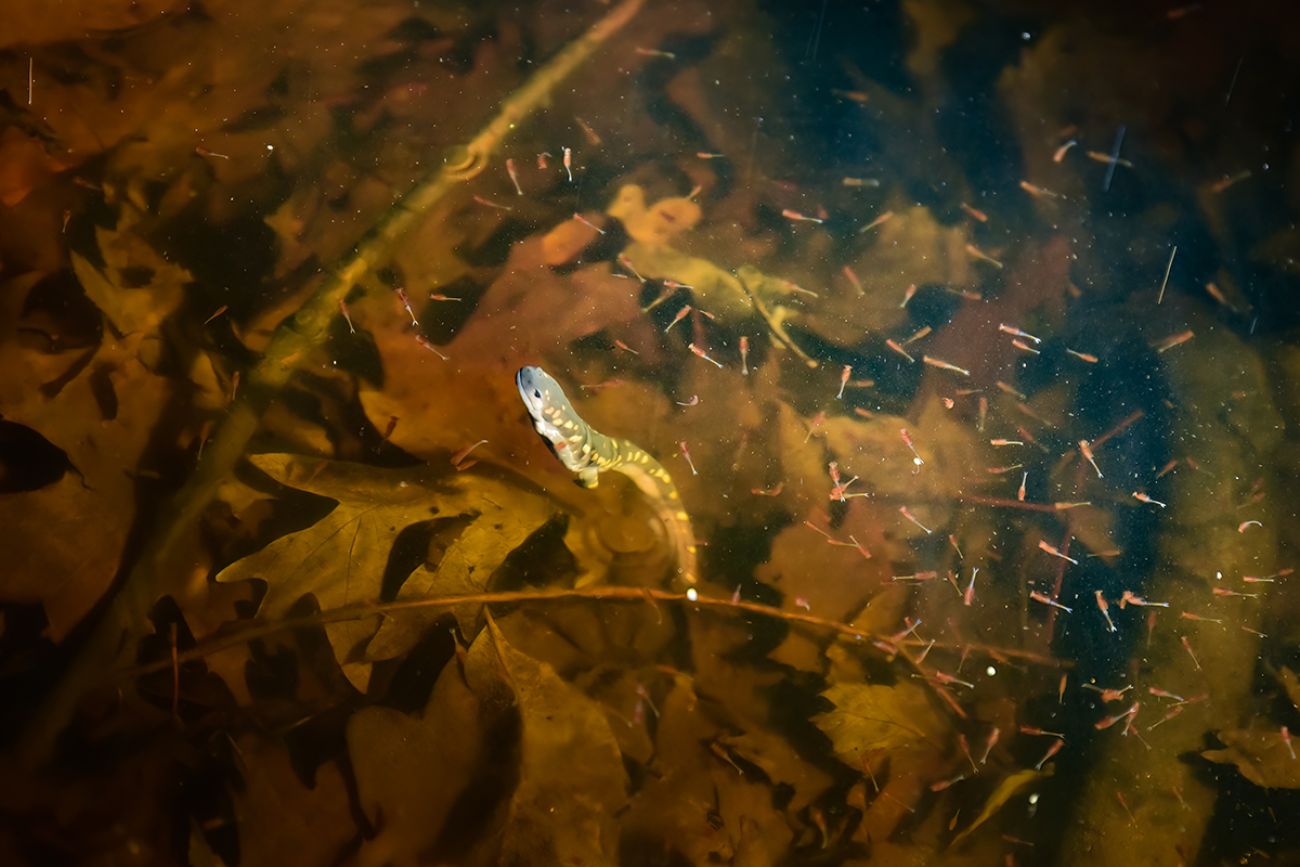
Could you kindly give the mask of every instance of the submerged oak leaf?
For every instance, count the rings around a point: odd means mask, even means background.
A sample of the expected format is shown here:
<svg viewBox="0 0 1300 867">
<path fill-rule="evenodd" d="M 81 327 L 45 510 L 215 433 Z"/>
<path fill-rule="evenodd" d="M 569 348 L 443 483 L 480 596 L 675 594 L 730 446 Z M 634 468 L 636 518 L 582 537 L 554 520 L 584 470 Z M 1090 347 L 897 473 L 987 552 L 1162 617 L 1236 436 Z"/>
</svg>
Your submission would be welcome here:
<svg viewBox="0 0 1300 867">
<path fill-rule="evenodd" d="M 555 864 L 610 865 L 618 863 L 618 816 L 627 801 L 627 778 L 619 749 L 603 708 L 560 677 L 550 665 L 523 654 L 509 644 L 491 619 L 468 651 L 465 666 L 466 681 L 490 713 L 518 713 L 518 781 L 504 809 L 502 831 L 490 844 L 496 851 L 490 863 L 510 865 L 551 865 Z"/>
<path fill-rule="evenodd" d="M 756 728 L 736 734 L 723 734 L 715 743 L 730 756 L 749 763 L 761 770 L 771 785 L 786 787 L 792 792 L 790 801 L 784 808 L 795 814 L 822 796 L 831 785 L 831 778 L 827 772 L 799 754 L 789 738 L 768 729 Z"/>
<path fill-rule="evenodd" d="M 269 867 L 286 864 L 336 864 L 357 832 L 349 801 L 348 788 L 336 763 L 328 762 L 318 766 L 311 785 L 305 784 L 296 772 L 288 750 L 283 743 L 262 735 L 247 734 L 232 742 L 240 761 L 244 785 L 232 789 L 231 796 L 239 842 L 239 867 Z"/>
<path fill-rule="evenodd" d="M 400 533 L 414 525 L 447 517 L 464 517 L 475 520 L 487 515 L 503 515 L 507 509 L 538 512 L 538 498 L 507 482 L 472 472 L 459 473 L 423 466 L 397 469 L 283 454 L 266 454 L 250 457 L 250 462 L 277 482 L 296 489 L 335 500 L 338 505 L 314 525 L 279 538 L 261 550 L 228 566 L 215 578 L 219 583 L 257 579 L 268 585 L 258 615 L 270 619 L 283 617 L 302 597 L 312 595 L 323 610 L 382 599 L 391 552 Z M 366 688 L 370 665 L 362 653 L 377 627 L 372 619 L 327 624 L 325 628 L 336 657 L 355 686 Z M 509 553 L 510 535 L 498 537 L 499 547 L 493 553 L 495 563 Z M 485 556 L 490 544 L 478 546 L 478 554 Z M 410 574 L 400 576 L 399 589 Z"/>
<path fill-rule="evenodd" d="M 869 755 L 880 751 L 925 750 L 940 751 L 949 728 L 948 720 L 937 710 L 924 688 L 908 683 L 886 685 L 845 683 L 832 686 L 821 694 L 834 705 L 834 709 L 813 717 L 812 722 L 831 739 L 836 756 L 850 766 L 859 769 Z"/>
<path fill-rule="evenodd" d="M 70 320 L 60 318 L 39 327 L 25 312 L 44 284 L 21 280 L 6 284 L 0 292 L 0 364 L 9 374 L 0 383 L 0 416 L 16 430 L 26 427 L 31 442 L 44 441 L 41 451 L 57 457 L 58 470 L 49 484 L 0 497 L 0 521 L 8 532 L 0 536 L 0 555 L 9 573 L 0 591 L 0 602 L 41 602 L 49 624 L 48 635 L 60 642 L 103 595 L 117 573 L 135 517 L 142 474 L 163 463 L 169 441 L 157 438 L 157 424 L 177 383 L 151 370 L 141 359 L 142 334 L 119 338 L 106 328 L 94 348 L 44 352 L 21 340 L 23 330 L 51 333 L 70 328 Z M 26 469 L 50 463 L 29 453 L 21 457 Z"/>
<path fill-rule="evenodd" d="M 365 707 L 352 716 L 347 725 L 348 753 L 356 777 L 359 805 L 376 834 L 362 843 L 356 863 L 362 867 L 427 863 L 426 853 L 444 855 L 438 842 L 459 800 L 480 780 L 495 778 L 484 771 L 505 758 L 490 756 L 486 747 L 491 730 L 480 724 L 481 707 L 456 665 L 446 665 L 440 675 L 422 715 L 414 716 L 383 706 Z M 478 831 L 473 822 L 463 822 L 460 828 L 445 830 L 459 834 Z"/>
<path fill-rule="evenodd" d="M 1300 789 L 1300 761 L 1296 761 L 1291 751 L 1294 747 L 1279 728 L 1252 727 L 1247 729 L 1223 730 L 1216 733 L 1217 738 L 1224 744 L 1225 748 L 1202 751 L 1202 756 L 1211 762 L 1234 765 L 1245 778 L 1258 787 Z"/>
<path fill-rule="evenodd" d="M 624 840 L 636 840 L 643 851 L 663 852 L 662 863 L 747 865 L 786 863 L 798 828 L 807 824 L 799 816 L 824 793 L 829 778 L 798 756 L 793 746 L 778 735 L 756 726 L 737 733 L 734 722 L 721 720 L 703 707 L 708 704 L 730 712 L 731 705 L 697 693 L 691 677 L 680 674 L 659 704 L 658 724 L 653 731 L 655 743 L 654 767 L 671 770 L 644 774 L 626 813 L 620 817 Z"/>
<path fill-rule="evenodd" d="M 102 270 L 76 252 L 70 253 L 72 267 L 87 296 L 101 311 L 119 334 L 155 333 L 163 320 L 170 316 L 183 300 L 185 287 L 193 280 L 188 271 L 164 258 L 135 232 L 130 208 L 122 210 L 117 229 L 95 228 L 98 251 L 105 264 Z"/>
<path fill-rule="evenodd" d="M 825 618 L 842 622 L 854 618 L 883 587 L 888 587 L 889 565 L 884 557 L 870 556 L 870 552 L 883 550 L 881 508 L 866 499 L 851 499 L 844 508 L 839 522 L 832 524 L 824 508 L 812 508 L 804 520 L 785 527 L 773 539 L 769 559 L 756 570 L 755 576 L 783 593 L 782 607 L 791 612 L 801 607 Z M 805 670 L 821 671 L 826 665 L 824 651 L 836 644 L 833 634 L 792 629 L 781 646 L 772 652 L 772 659 Z M 896 632 L 898 621 L 892 622 L 887 629 Z"/>
<path fill-rule="evenodd" d="M 414 716 L 384 707 L 365 708 L 348 721 L 348 750 L 356 775 L 360 805 L 376 834 L 358 852 L 359 865 L 410 865 L 428 863 L 535 865 L 570 864 L 615 864 L 618 838 L 615 816 L 625 803 L 627 780 L 621 756 L 602 706 L 559 677 L 552 667 L 513 648 L 490 619 L 463 657 L 462 666 L 452 662 L 444 668 L 422 714 Z"/>
<path fill-rule="evenodd" d="M 941 224 L 930 209 L 917 205 L 906 206 L 899 200 L 891 218 L 879 224 L 848 263 L 862 292 L 846 288 L 843 278 L 839 278 L 840 291 L 829 292 L 804 318 L 803 325 L 831 343 L 851 345 L 860 340 L 864 330 L 879 332 L 900 328 L 906 320 L 906 311 L 899 302 L 907 284 L 944 286 L 954 290 L 976 286 L 978 275 L 965 248 L 969 233 L 962 226 Z"/>
<path fill-rule="evenodd" d="M 541 497 L 516 493 L 508 508 L 485 502 L 484 509 L 465 516 L 469 522 L 456 537 L 436 564 L 425 564 L 410 575 L 398 594 L 399 600 L 485 592 L 493 588 L 490 581 L 508 557 L 540 533 L 554 514 L 553 506 Z M 386 619 L 367 647 L 366 656 L 372 660 L 388 659 L 404 654 L 414 646 L 425 626 L 443 611 L 427 613 L 411 611 L 398 618 Z M 448 609 L 456 617 L 462 636 L 477 635 L 482 607 L 476 604 L 465 604 Z"/>
</svg>

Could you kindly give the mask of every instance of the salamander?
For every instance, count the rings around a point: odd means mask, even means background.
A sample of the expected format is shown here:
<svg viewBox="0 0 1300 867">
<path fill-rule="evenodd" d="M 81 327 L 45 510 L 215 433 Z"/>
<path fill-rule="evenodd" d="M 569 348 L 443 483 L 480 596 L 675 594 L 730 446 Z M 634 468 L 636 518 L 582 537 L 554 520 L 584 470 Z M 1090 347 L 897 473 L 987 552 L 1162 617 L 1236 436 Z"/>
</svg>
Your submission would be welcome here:
<svg viewBox="0 0 1300 867">
<path fill-rule="evenodd" d="M 675 550 L 677 575 L 684 584 L 691 586 L 697 582 L 697 552 L 689 517 L 682 505 L 680 495 L 667 470 L 647 452 L 629 441 L 608 436 L 595 430 L 581 418 L 556 380 L 538 366 L 526 366 L 517 371 L 516 382 L 520 395 L 538 433 L 565 467 L 575 474 L 577 483 L 584 488 L 596 488 L 601 472 L 618 472 L 629 478 L 648 499 L 666 531 Z"/>
</svg>

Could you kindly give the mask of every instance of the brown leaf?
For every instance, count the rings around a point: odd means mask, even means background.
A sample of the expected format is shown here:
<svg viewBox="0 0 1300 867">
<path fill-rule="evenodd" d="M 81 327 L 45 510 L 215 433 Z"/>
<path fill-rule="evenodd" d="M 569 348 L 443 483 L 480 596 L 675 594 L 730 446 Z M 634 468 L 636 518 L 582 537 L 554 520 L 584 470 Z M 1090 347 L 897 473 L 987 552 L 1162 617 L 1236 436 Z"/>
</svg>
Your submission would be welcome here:
<svg viewBox="0 0 1300 867">
<path fill-rule="evenodd" d="M 722 736 L 716 741 L 733 755 L 760 768 L 772 785 L 787 785 L 794 794 L 786 808 L 795 814 L 820 797 L 831 784 L 830 774 L 806 760 L 797 753 L 788 739 L 768 730 L 756 728 L 740 734 Z"/>
<path fill-rule="evenodd" d="M 545 253 L 541 238 L 530 238 L 514 246 L 501 276 L 488 287 L 468 324 L 448 346 L 447 354 L 457 360 L 535 361 L 541 354 L 562 349 L 574 340 L 642 319 L 634 283 L 614 277 L 608 264 L 591 265 L 564 276 L 545 266 Z"/>
<path fill-rule="evenodd" d="M 106 332 L 98 349 L 54 354 L 35 352 L 9 341 L 0 350 L 0 367 L 10 372 L 0 384 L 0 412 L 6 420 L 29 427 L 65 453 L 73 470 L 44 488 L 0 498 L 0 520 L 8 530 L 0 536 L 0 554 L 10 571 L 0 599 L 44 603 L 51 637 L 58 642 L 92 608 L 118 571 L 123 546 L 135 516 L 138 473 L 146 459 L 146 449 L 166 446 L 151 441 L 155 424 L 173 385 L 149 370 L 138 357 L 142 334 L 121 341 Z"/>
<path fill-rule="evenodd" d="M 439 517 L 466 516 L 471 522 L 486 521 L 483 531 L 470 534 L 467 540 L 474 551 L 442 558 L 456 574 L 466 578 L 489 552 L 498 564 L 510 550 L 505 544 L 520 533 L 498 537 L 489 528 L 523 516 L 524 523 L 548 513 L 544 500 L 484 474 L 423 467 L 391 469 L 280 454 L 254 456 L 249 460 L 279 483 L 336 500 L 339 504 L 325 518 L 308 528 L 279 538 L 258 552 L 226 567 L 215 579 L 219 582 L 263 580 L 268 586 L 259 614 L 269 618 L 283 617 L 301 597 L 311 594 L 324 609 L 380 599 L 389 555 L 398 534 L 411 525 Z M 368 686 L 369 662 L 363 662 L 363 649 L 378 628 L 371 619 L 327 624 L 326 631 L 337 657 L 350 678 L 362 691 Z M 404 633 L 397 647 L 408 647 L 413 636 Z M 457 592 L 473 589 L 460 580 Z M 456 582 L 449 580 L 442 587 L 450 590 Z"/>
<path fill-rule="evenodd" d="M 792 819 L 775 808 L 773 786 L 766 781 L 745 775 L 727 755 L 726 749 L 716 742 L 722 732 L 710 713 L 704 712 L 689 679 L 680 676 L 660 705 L 661 714 L 655 737 L 657 765 L 673 772 L 650 774 L 635 795 L 621 825 L 625 839 L 638 840 L 643 848 L 679 854 L 682 863 L 699 864 L 726 863 L 778 863 L 793 839 Z"/>
<path fill-rule="evenodd" d="M 436 845 L 454 806 L 484 770 L 487 729 L 482 725 L 480 703 L 465 683 L 457 664 L 444 667 L 422 716 L 414 717 L 386 707 L 366 707 L 350 718 L 347 729 L 348 751 L 355 771 L 360 805 L 377 834 L 364 843 L 357 859 L 361 865 L 406 864 L 421 863 L 421 855 Z"/>
<path fill-rule="evenodd" d="M 5 26 L 0 35 L 0 48 L 26 44 L 30 45 L 79 39 L 96 33 L 133 27 L 155 20 L 171 9 L 183 9 L 185 5 L 181 0 L 67 0 L 58 7 L 58 14 L 52 14 L 49 5 L 41 0 L 12 0 L 5 8 Z"/>
<path fill-rule="evenodd" d="M 66 168 L 66 164 L 53 156 L 35 140 L 13 126 L 0 131 L 0 202 L 10 209 L 22 202 L 34 188 L 48 181 L 58 172 Z"/>
<path fill-rule="evenodd" d="M 852 618 L 863 609 L 888 579 L 889 566 L 883 550 L 881 509 L 867 500 L 850 500 L 842 520 L 832 528 L 824 508 L 810 511 L 807 523 L 800 521 L 784 528 L 775 536 L 768 561 L 758 568 L 754 577 L 779 589 L 784 595 L 781 606 L 788 611 L 806 610 L 820 617 L 841 622 Z M 774 659 L 807 670 L 820 670 L 825 664 L 824 649 L 834 642 L 834 636 L 826 631 L 799 630 L 791 630 L 785 641 L 772 655 Z M 890 631 L 897 631 L 900 621 L 889 624 Z M 862 550 L 878 552 L 868 560 Z M 823 533 L 828 533 L 839 544 L 832 544 Z M 820 529 L 821 533 L 809 527 L 808 522 Z"/>
<path fill-rule="evenodd" d="M 479 593 L 494 589 L 489 581 L 510 555 L 537 533 L 553 515 L 552 505 L 542 497 L 517 495 L 510 502 L 509 510 L 493 509 L 488 513 L 474 512 L 468 516 L 470 523 L 456 537 L 449 550 L 431 567 L 426 564 L 410 575 L 398 594 L 398 600 Z M 407 612 L 400 617 L 387 619 L 365 649 L 367 658 L 373 660 L 390 659 L 404 654 L 412 648 L 429 622 L 449 610 L 456 618 L 462 635 L 471 636 L 479 632 L 481 605 L 463 605 L 422 616 L 417 612 Z"/>
<path fill-rule="evenodd" d="M 1212 762 L 1235 765 L 1243 777 L 1258 786 L 1265 788 L 1300 788 L 1300 762 L 1294 758 L 1281 734 L 1280 728 L 1267 728 L 1253 727 L 1248 729 L 1223 730 L 1216 733 L 1217 738 L 1225 744 L 1225 748 L 1202 751 L 1202 756 Z"/>
<path fill-rule="evenodd" d="M 877 751 L 920 750 L 940 751 L 949 729 L 948 719 L 938 712 L 926 691 L 921 687 L 905 682 L 894 686 L 865 684 L 836 684 L 826 690 L 822 695 L 835 705 L 835 709 L 813 717 L 812 721 L 831 739 L 836 755 L 850 767 L 861 768 L 864 758 Z"/>
<path fill-rule="evenodd" d="M 192 867 L 226 867 L 225 863 L 209 845 L 198 823 L 191 820 L 190 836 L 187 850 L 188 864 Z"/>
<path fill-rule="evenodd" d="M 88 298 L 96 304 L 119 334 L 154 333 L 183 299 L 185 286 L 192 281 L 186 270 L 166 260 L 131 230 L 133 223 L 130 209 L 123 209 L 117 230 L 95 229 L 99 252 L 106 262 L 103 271 L 75 252 L 70 254 L 74 271 Z"/>
<path fill-rule="evenodd" d="M 849 288 L 830 293 L 807 314 L 802 324 L 833 343 L 851 345 L 859 341 L 864 330 L 890 331 L 905 322 L 906 312 L 900 305 L 907 284 L 936 284 L 957 288 L 974 285 L 978 275 L 971 266 L 971 257 L 963 250 L 968 235 L 963 227 L 941 225 L 927 208 L 915 206 L 896 209 L 893 217 L 872 230 L 871 243 L 850 264 L 864 289 L 864 297 Z M 843 287 L 845 278 L 836 275 L 836 279 Z"/>
<path fill-rule="evenodd" d="M 347 788 L 338 767 L 333 762 L 319 766 L 311 785 L 304 784 L 295 773 L 288 752 L 282 744 L 258 735 L 246 735 L 238 740 L 237 751 L 244 777 L 243 787 L 232 792 L 239 837 L 240 867 L 278 867 L 285 864 L 335 864 L 357 831 L 350 809 Z"/>
<path fill-rule="evenodd" d="M 602 708 L 561 679 L 549 665 L 525 656 L 509 645 L 492 621 L 471 647 L 466 661 L 466 679 L 481 702 L 499 710 L 514 704 L 520 719 L 518 783 L 507 806 L 500 835 L 495 839 L 495 863 L 519 865 L 614 864 L 618 861 L 618 827 L 615 817 L 625 804 L 627 780 L 618 748 Z"/>
<path fill-rule="evenodd" d="M 913 591 L 903 583 L 890 583 L 874 594 L 863 609 L 851 620 L 850 625 L 866 633 L 876 635 L 889 635 L 902 630 L 905 615 L 913 604 Z M 827 648 L 826 653 L 830 680 L 837 682 L 855 682 L 866 677 L 867 661 L 853 645 L 838 641 Z"/>
</svg>

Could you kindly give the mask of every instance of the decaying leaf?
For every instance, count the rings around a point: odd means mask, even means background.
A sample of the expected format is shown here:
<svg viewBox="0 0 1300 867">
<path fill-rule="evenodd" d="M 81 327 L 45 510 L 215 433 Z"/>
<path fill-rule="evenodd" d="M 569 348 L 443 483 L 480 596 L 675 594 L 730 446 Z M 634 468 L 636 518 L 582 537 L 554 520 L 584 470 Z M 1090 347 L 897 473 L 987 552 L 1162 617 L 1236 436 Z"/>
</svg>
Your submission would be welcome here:
<svg viewBox="0 0 1300 867">
<path fill-rule="evenodd" d="M 286 864 L 334 864 L 358 831 L 352 817 L 346 785 L 336 764 L 328 763 L 317 768 L 311 785 L 304 784 L 295 773 L 287 749 L 279 743 L 258 735 L 249 735 L 239 739 L 237 749 L 245 784 L 232 793 L 239 837 L 240 867 L 275 867 Z"/>
<path fill-rule="evenodd" d="M 883 551 L 881 509 L 868 501 L 857 499 L 850 501 L 840 522 L 833 528 L 823 509 L 814 509 L 807 520 L 791 524 L 774 537 L 770 558 L 755 573 L 759 579 L 777 588 L 784 594 L 782 607 L 792 611 L 802 606 L 822 617 L 837 621 L 850 620 L 865 607 L 887 579 L 888 561 L 880 556 L 867 557 L 864 552 Z M 830 633 L 793 629 L 781 646 L 773 652 L 772 659 L 807 670 L 821 670 L 826 664 L 825 649 L 836 642 Z M 896 632 L 900 620 L 894 620 L 887 628 Z M 832 544 L 822 533 L 830 534 L 839 544 Z"/>
<path fill-rule="evenodd" d="M 117 230 L 95 229 L 99 252 L 106 264 L 102 271 L 76 252 L 70 254 L 73 269 L 88 298 L 96 304 L 119 334 L 155 333 L 162 321 L 172 313 L 183 298 L 184 288 L 192 279 L 186 270 L 166 260 L 132 231 L 131 209 L 124 207 Z"/>
<path fill-rule="evenodd" d="M 449 570 L 439 587 L 463 593 L 474 588 L 488 551 L 497 564 L 510 552 L 509 541 L 526 536 L 528 518 L 545 515 L 544 500 L 512 485 L 475 472 L 457 473 L 425 466 L 403 469 L 390 469 L 281 454 L 270 454 L 251 457 L 251 462 L 281 484 L 336 500 L 339 504 L 325 518 L 310 527 L 278 539 L 260 551 L 227 567 L 215 579 L 220 582 L 260 579 L 269 585 L 259 613 L 268 618 L 282 617 L 301 597 L 311 594 L 323 609 L 380 600 L 391 549 L 400 532 L 413 525 L 442 517 L 465 517 L 472 525 L 485 520 L 485 526 L 464 538 L 474 551 L 443 556 Z M 373 620 L 328 624 L 326 630 L 336 655 L 355 685 L 364 690 L 368 682 L 369 664 L 364 654 L 365 645 L 377 630 Z M 490 528 L 508 523 L 516 529 L 504 535 L 494 535 Z"/>
<path fill-rule="evenodd" d="M 355 714 L 347 725 L 348 750 L 356 776 L 361 808 L 377 833 L 363 844 L 358 860 L 361 865 L 418 864 L 420 854 L 436 846 L 450 813 L 478 775 L 485 773 L 488 728 L 482 724 L 480 702 L 466 684 L 457 665 L 444 667 L 422 716 L 414 717 L 387 707 L 368 707 Z"/>
<path fill-rule="evenodd" d="M 489 580 L 509 556 L 540 531 L 553 514 L 550 504 L 542 497 L 517 495 L 509 503 L 510 509 L 490 508 L 488 512 L 476 511 L 466 516 L 470 523 L 458 534 L 450 547 L 434 566 L 424 565 L 411 574 L 397 595 L 399 599 L 445 596 L 482 592 L 489 590 Z M 386 620 L 367 647 L 366 655 L 370 659 L 388 659 L 404 654 L 415 644 L 425 624 L 440 612 L 422 617 L 416 612 L 408 612 L 399 617 Z M 449 609 L 457 619 L 461 635 L 470 636 L 478 634 L 480 605 L 465 605 Z"/>
<path fill-rule="evenodd" d="M 895 583 L 886 586 L 872 596 L 868 603 L 852 620 L 850 625 L 868 634 L 891 634 L 900 630 L 910 599 L 910 590 Z M 863 679 L 866 675 L 862 657 L 853 647 L 842 642 L 836 642 L 827 648 L 826 655 L 830 670 L 830 678 L 836 682 L 851 682 Z"/>
<path fill-rule="evenodd" d="M 1049 764 L 1046 769 L 1025 768 L 1009 775 L 1002 780 L 986 801 L 974 820 L 954 838 L 952 845 L 957 845 L 995 815 L 1006 803 L 1023 789 L 1037 781 L 1052 775 L 1054 766 Z"/>
<path fill-rule="evenodd" d="M 827 773 L 799 756 L 788 739 L 770 731 L 757 728 L 740 734 L 722 736 L 717 741 L 729 754 L 758 767 L 773 785 L 787 785 L 794 795 L 787 807 L 791 812 L 797 812 L 819 797 L 830 786 L 831 780 Z"/>
<path fill-rule="evenodd" d="M 807 318 L 805 325 L 833 342 L 848 344 L 860 339 L 863 329 L 880 331 L 899 327 L 905 320 L 905 312 L 899 304 L 906 283 L 939 284 L 955 288 L 975 286 L 977 276 L 964 249 L 968 234 L 963 227 L 941 225 L 929 209 L 914 205 L 907 207 L 900 202 L 892 217 L 873 230 L 874 241 L 850 263 L 863 289 L 862 297 L 852 290 L 830 294 Z"/>
<path fill-rule="evenodd" d="M 133 523 L 144 478 L 166 464 L 167 451 L 184 440 L 157 439 L 155 427 L 179 383 L 159 373 L 162 344 L 157 329 L 180 303 L 188 273 L 164 260 L 131 230 L 130 218 L 123 217 L 119 231 L 97 230 L 98 251 L 109 267 L 103 272 L 75 253 L 70 255 L 80 285 L 75 296 L 61 294 L 58 276 L 35 280 L 29 276 L 4 285 L 0 313 L 0 368 L 8 371 L 0 386 L 0 417 L 25 426 L 64 453 L 70 470 L 52 483 L 0 501 L 0 517 L 8 531 L 0 540 L 0 553 L 12 573 L 3 590 L 3 599 L 44 603 L 51 638 L 58 641 L 93 607 L 118 571 L 123 548 Z M 77 335 L 80 309 L 82 319 L 94 314 L 95 333 Z M 105 328 L 98 312 L 112 325 Z M 99 341 L 85 348 L 86 339 Z"/>
<path fill-rule="evenodd" d="M 225 863 L 210 846 L 204 836 L 201 828 L 197 822 L 192 822 L 187 852 L 189 867 L 225 867 Z"/>
<path fill-rule="evenodd" d="M 661 713 L 656 733 L 656 767 L 673 768 L 673 773 L 648 775 L 621 821 L 625 839 L 638 840 L 644 848 L 674 856 L 683 864 L 777 864 L 793 838 L 790 818 L 774 806 L 774 785 L 757 774 L 745 774 L 725 744 L 720 743 L 717 724 L 700 706 L 700 700 L 688 678 L 678 678 L 659 705 Z"/>
<path fill-rule="evenodd" d="M 513 706 L 519 716 L 518 783 L 505 809 L 501 834 L 493 842 L 498 851 L 494 863 L 516 865 L 617 864 L 618 830 L 615 817 L 625 804 L 627 781 L 620 753 L 602 708 L 561 679 L 550 666 L 519 653 L 509 645 L 491 620 L 470 649 L 466 662 L 465 678 L 482 703 L 498 714 Z"/>
<path fill-rule="evenodd" d="M 12 207 L 22 202 L 34 188 L 49 181 L 56 173 L 66 168 L 65 164 L 42 147 L 40 143 L 12 125 L 0 132 L 0 198 L 0 202 L 7 207 Z"/>
<path fill-rule="evenodd" d="M 621 187 L 606 212 L 623 223 L 629 237 L 638 242 L 652 246 L 662 246 L 679 234 L 695 227 L 703 216 L 698 203 L 692 199 L 683 197 L 663 198 L 647 207 L 645 190 L 637 184 L 628 184 Z"/>
<path fill-rule="evenodd" d="M 901 683 L 893 686 L 866 684 L 836 684 L 821 694 L 835 705 L 835 709 L 813 717 L 812 721 L 831 739 L 836 755 L 850 767 L 861 768 L 864 759 L 873 752 L 915 749 L 940 750 L 949 722 L 936 708 L 923 688 L 909 683 Z"/>
<path fill-rule="evenodd" d="M 1225 744 L 1224 748 L 1203 751 L 1201 756 L 1214 763 L 1235 765 L 1244 778 L 1262 788 L 1300 788 L 1300 764 L 1289 750 L 1280 728 L 1253 727 L 1248 729 L 1223 730 L 1216 733 L 1217 738 Z"/>
<path fill-rule="evenodd" d="M 40 489 L 9 495 L 0 500 L 0 519 L 7 531 L 0 535 L 0 552 L 9 574 L 0 599 L 44 603 L 51 638 L 58 642 L 96 603 L 119 569 L 122 550 L 135 517 L 139 471 L 152 469 L 146 461 L 147 449 L 159 446 L 150 440 L 171 386 L 169 381 L 150 372 L 138 359 L 138 339 L 117 340 L 107 333 L 101 346 L 90 355 L 67 353 L 60 356 L 67 366 L 55 391 L 47 380 L 11 381 L 0 390 L 0 413 L 6 420 L 28 427 L 64 453 L 72 470 Z"/>
<path fill-rule="evenodd" d="M 83 38 L 92 34 L 128 28 L 157 20 L 170 11 L 183 8 L 183 4 L 174 0 L 116 0 L 112 2 L 97 0 L 79 0 L 60 7 L 58 15 L 52 14 L 49 6 L 37 0 L 16 0 L 6 8 L 7 21 L 4 33 L 0 37 L 0 46 L 35 44 Z"/>
</svg>

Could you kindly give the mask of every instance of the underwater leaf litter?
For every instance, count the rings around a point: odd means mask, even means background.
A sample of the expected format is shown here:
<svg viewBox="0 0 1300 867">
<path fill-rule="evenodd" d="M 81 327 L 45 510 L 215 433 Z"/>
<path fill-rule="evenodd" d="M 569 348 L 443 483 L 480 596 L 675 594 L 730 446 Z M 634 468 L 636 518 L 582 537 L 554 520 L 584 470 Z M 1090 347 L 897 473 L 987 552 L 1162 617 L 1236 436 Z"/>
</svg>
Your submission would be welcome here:
<svg viewBox="0 0 1300 867">
<path fill-rule="evenodd" d="M 204 795 L 133 810 L 131 839 L 80 838 L 75 861 L 149 842 L 201 864 L 356 863 L 1043 863 L 1083 851 L 1054 827 L 1077 797 L 1078 823 L 1104 843 L 1138 823 L 1166 859 L 1170 809 L 1195 849 L 1214 803 L 1203 769 L 1223 765 L 1260 790 L 1294 788 L 1295 675 L 1279 665 L 1271 707 L 1243 690 L 1264 632 L 1295 642 L 1260 611 L 1260 595 L 1286 586 L 1266 464 L 1281 428 L 1258 353 L 1239 338 L 1252 302 L 1224 271 L 1225 300 L 1193 290 L 1182 270 L 1157 316 L 1138 292 L 1164 264 L 1164 240 L 1135 245 L 1130 282 L 1109 280 L 1103 253 L 1067 239 L 1097 229 L 1085 205 L 1100 168 L 1067 139 L 1109 135 L 1105 116 L 1034 93 L 1070 66 L 1052 34 L 988 83 L 1018 126 L 1028 182 L 991 198 L 981 169 L 938 154 L 948 130 L 835 41 L 835 74 L 792 63 L 769 39 L 780 13 L 686 2 L 646 8 L 477 174 L 474 168 L 346 292 L 325 338 L 278 361 L 297 372 L 267 403 L 248 456 L 165 564 L 120 708 L 89 701 L 74 729 L 77 742 L 150 757 Z M 2 240 L 5 479 L 6 638 L 36 648 L 10 668 L 23 690 L 123 577 L 175 490 L 249 384 L 242 375 L 340 258 L 429 165 L 464 158 L 456 148 L 521 81 L 522 46 L 544 59 L 580 33 L 576 18 L 545 2 L 521 12 L 305 2 L 270 11 L 231 0 L 205 14 L 135 6 L 117 41 L 78 61 L 71 37 L 28 23 L 40 96 L 0 140 L 0 196 L 18 220 L 47 225 L 54 241 Z M 583 491 L 538 440 L 521 410 L 513 372 L 539 362 L 557 377 L 588 424 L 650 451 L 671 473 L 701 553 L 698 604 L 676 583 L 664 509 L 615 472 Z M 9 786 L 5 848 L 47 854 L 51 837 L 96 830 L 112 774 L 99 769 L 66 785 Z M 942 90 L 949 71 L 930 54 L 978 37 L 911 3 L 910 72 Z M 834 129 L 871 131 L 875 152 L 812 125 L 790 102 L 801 86 L 825 89 Z M 1164 239 L 1169 218 L 1133 205 L 1125 225 Z M 1034 111 L 1082 128 L 1053 137 L 1025 119 Z M 1205 193 L 1199 206 L 1228 245 L 1221 199 Z M 20 450 L 35 446 L 47 467 L 19 474 Z M 1124 386 L 1134 365 L 1149 365 L 1148 385 Z M 1138 169 L 1112 164 L 1122 191 Z"/>
</svg>

